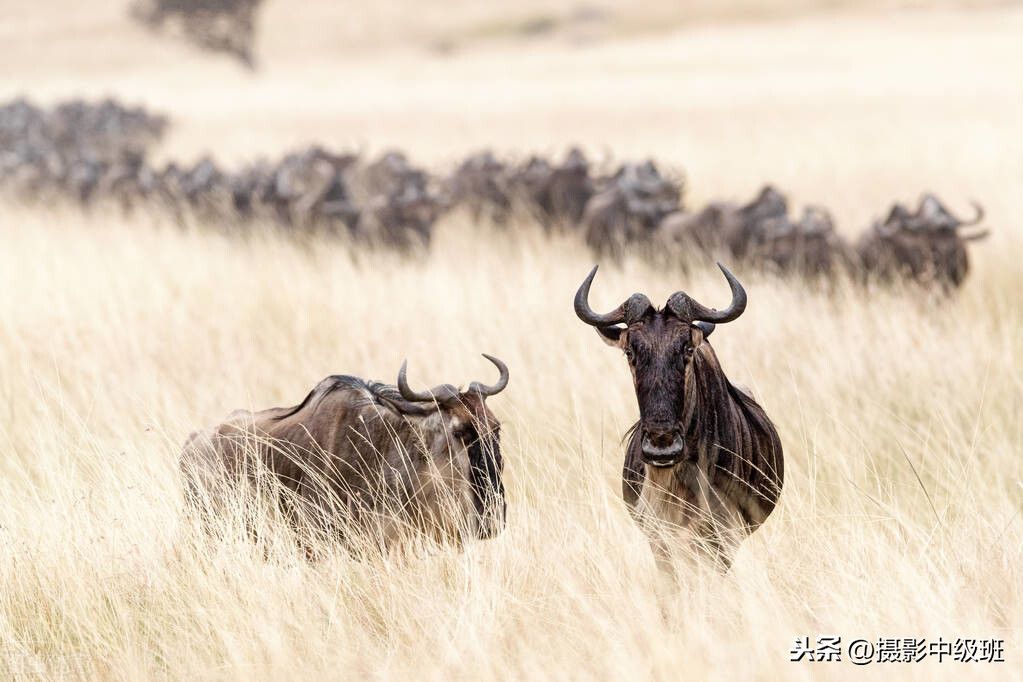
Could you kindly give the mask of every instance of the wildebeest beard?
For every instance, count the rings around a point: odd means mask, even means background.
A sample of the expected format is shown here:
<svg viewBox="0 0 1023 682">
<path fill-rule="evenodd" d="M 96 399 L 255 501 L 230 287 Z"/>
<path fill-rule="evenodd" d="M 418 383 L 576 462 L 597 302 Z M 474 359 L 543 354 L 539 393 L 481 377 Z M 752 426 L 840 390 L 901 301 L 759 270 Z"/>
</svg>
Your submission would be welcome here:
<svg viewBox="0 0 1023 682">
<path fill-rule="evenodd" d="M 503 463 L 501 454 L 499 425 L 490 413 L 481 397 L 471 394 L 463 394 L 459 399 L 459 411 L 468 418 L 464 427 L 464 432 L 458 435 L 466 447 L 469 460 L 469 481 L 474 510 L 476 515 L 475 534 L 478 539 L 489 539 L 495 536 L 504 528 L 506 507 L 504 486 L 502 481 Z"/>
<path fill-rule="evenodd" d="M 479 539 L 489 539 L 497 535 L 505 526 L 506 510 L 505 492 L 502 477 L 503 463 L 500 450 L 499 435 L 484 437 L 477 437 L 468 447 L 470 466 L 470 482 L 477 519 L 476 533 Z"/>
</svg>

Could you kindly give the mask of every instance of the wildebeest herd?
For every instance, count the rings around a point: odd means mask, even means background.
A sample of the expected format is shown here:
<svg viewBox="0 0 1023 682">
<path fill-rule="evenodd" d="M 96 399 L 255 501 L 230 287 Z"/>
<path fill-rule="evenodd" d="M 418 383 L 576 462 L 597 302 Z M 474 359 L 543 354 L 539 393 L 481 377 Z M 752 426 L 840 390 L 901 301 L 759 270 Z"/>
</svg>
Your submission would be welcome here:
<svg viewBox="0 0 1023 682">
<path fill-rule="evenodd" d="M 109 100 L 94 104 L 76 100 L 45 109 L 21 99 L 0 107 L 0 191 L 13 200 L 46 203 L 67 200 L 87 209 L 108 203 L 125 211 L 157 210 L 177 218 L 234 229 L 267 221 L 291 231 L 319 231 L 346 236 L 354 248 L 388 248 L 413 252 L 429 247 L 436 222 L 445 212 L 463 211 L 474 224 L 488 223 L 510 231 L 532 221 L 549 233 L 575 234 L 604 259 L 618 259 L 629 253 L 722 254 L 743 265 L 816 278 L 849 274 L 855 280 L 908 280 L 945 289 L 961 285 L 968 271 L 966 244 L 987 232 L 966 230 L 985 217 L 979 205 L 970 219 L 957 218 L 936 196 L 925 194 L 914 210 L 897 203 L 853 245 L 841 238 L 827 209 L 811 205 L 795 218 L 784 195 L 768 185 L 749 203 L 714 202 L 695 212 L 684 207 L 682 180 L 650 160 L 603 169 L 574 148 L 558 161 L 537 156 L 513 163 L 488 152 L 475 153 L 446 174 L 429 174 L 395 151 L 371 160 L 315 146 L 229 172 L 208 157 L 191 164 L 152 164 L 149 154 L 169 126 L 165 117 Z M 296 407 L 234 412 L 222 424 L 190 438 L 180 459 L 188 500 L 208 519 L 218 516 L 230 486 L 267 472 L 277 482 L 275 504 L 292 523 L 350 546 L 353 531 L 369 531 L 385 548 L 411 533 L 454 543 L 495 536 L 506 522 L 499 421 L 485 401 L 508 386 L 509 370 L 501 360 L 486 356 L 500 371 L 494 385 L 474 382 L 464 391 L 446 383 L 424 392 L 410 388 L 403 364 L 395 387 L 344 375 L 326 378 Z M 745 311 L 748 296 L 736 277 L 722 266 L 733 298 L 724 310 L 706 307 L 680 290 L 657 309 L 644 294 L 635 294 L 606 315 L 593 311 L 587 301 L 596 267 L 575 294 L 575 314 L 626 355 L 633 377 L 641 417 L 629 434 L 623 470 L 623 497 L 665 566 L 675 546 L 691 544 L 727 569 L 741 540 L 760 526 L 777 506 L 783 479 L 782 447 L 770 419 L 750 395 L 728 381 L 708 340 L 716 326 L 734 320 Z"/>
<path fill-rule="evenodd" d="M 313 532 L 321 540 L 355 550 L 367 538 L 385 550 L 404 545 L 408 539 L 423 537 L 454 544 L 493 537 L 504 527 L 506 508 L 499 421 L 485 401 L 508 387 L 509 369 L 500 359 L 485 355 L 500 371 L 496 384 L 471 383 L 466 391 L 445 383 L 423 392 L 410 388 L 403 363 L 394 386 L 347 376 L 326 377 L 297 406 L 256 411 L 238 410 L 209 430 L 191 434 L 179 459 L 188 502 L 208 526 L 224 513 L 232 490 L 246 489 L 267 473 L 275 483 L 272 500 L 294 528 Z M 591 271 L 574 296 L 575 313 L 608 344 L 623 349 L 633 375 L 641 417 L 630 431 L 622 478 L 622 495 L 638 525 L 646 532 L 661 569 L 671 572 L 679 548 L 690 548 L 727 571 L 742 540 L 764 523 L 779 501 L 783 480 L 782 444 L 772 422 L 754 399 L 727 379 L 708 340 L 716 326 L 737 319 L 747 307 L 747 293 L 736 277 L 721 265 L 731 290 L 732 302 L 723 310 L 710 309 L 679 290 L 658 310 L 644 294 L 634 294 L 608 314 L 592 311 L 587 300 L 597 267 Z"/>
<path fill-rule="evenodd" d="M 208 156 L 188 165 L 171 161 L 159 167 L 148 160 L 149 151 L 167 129 L 167 119 L 140 108 L 128 108 L 108 99 L 95 105 L 76 100 L 46 109 L 18 99 L 0 107 L 0 191 L 19 200 L 46 202 L 63 197 L 86 207 L 107 203 L 130 210 L 143 208 L 226 228 L 269 222 L 291 230 L 314 230 L 346 235 L 357 246 L 415 251 L 428 247 L 439 217 L 453 211 L 465 211 L 474 222 L 509 227 L 535 221 L 546 231 L 576 234 L 599 256 L 615 260 L 626 254 L 722 255 L 733 262 L 811 278 L 827 278 L 846 274 L 858 281 L 906 280 L 941 289 L 959 287 L 968 272 L 967 242 L 984 237 L 988 231 L 963 229 L 979 224 L 985 215 L 979 205 L 970 219 L 959 218 L 933 194 L 925 194 L 913 210 L 897 202 L 854 243 L 845 241 L 826 208 L 808 205 L 797 217 L 782 192 L 767 185 L 749 203 L 713 202 L 695 211 L 684 206 L 682 180 L 650 160 L 607 168 L 591 162 L 580 149 L 571 149 L 560 161 L 534 156 L 521 162 L 504 161 L 488 151 L 473 154 L 446 174 L 427 173 L 396 151 L 371 160 L 314 146 L 287 154 L 275 161 L 258 161 L 231 172 Z"/>
</svg>

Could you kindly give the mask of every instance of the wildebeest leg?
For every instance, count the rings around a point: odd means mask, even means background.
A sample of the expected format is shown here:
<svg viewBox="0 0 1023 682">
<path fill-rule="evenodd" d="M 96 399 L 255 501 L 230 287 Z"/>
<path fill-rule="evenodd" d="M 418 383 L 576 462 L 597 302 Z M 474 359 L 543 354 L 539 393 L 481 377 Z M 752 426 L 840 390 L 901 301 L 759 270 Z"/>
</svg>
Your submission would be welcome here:
<svg viewBox="0 0 1023 682">
<path fill-rule="evenodd" d="M 670 592 L 679 587 L 684 576 L 697 568 L 698 553 L 693 550 L 696 539 L 690 530 L 667 524 L 649 518 L 639 520 L 649 542 L 658 572 L 659 583 Z"/>
<path fill-rule="evenodd" d="M 745 527 L 740 513 L 729 500 L 722 497 L 718 490 L 710 482 L 702 470 L 696 478 L 701 515 L 703 519 L 698 533 L 701 539 L 699 544 L 700 552 L 707 558 L 723 573 L 727 573 L 731 566 L 737 549 L 741 542 L 743 535 L 739 529 Z"/>
</svg>

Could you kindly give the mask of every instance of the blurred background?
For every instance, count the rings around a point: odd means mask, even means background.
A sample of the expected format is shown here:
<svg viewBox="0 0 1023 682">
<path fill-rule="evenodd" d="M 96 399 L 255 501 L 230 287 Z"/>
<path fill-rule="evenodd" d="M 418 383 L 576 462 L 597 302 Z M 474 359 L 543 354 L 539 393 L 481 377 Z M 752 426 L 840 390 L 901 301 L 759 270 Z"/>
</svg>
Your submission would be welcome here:
<svg viewBox="0 0 1023 682">
<path fill-rule="evenodd" d="M 315 0 L 297 6 L 283 2 L 198 2 L 191 5 L 242 8 L 246 21 L 218 19 L 217 29 L 246 47 L 248 58 L 240 58 L 228 47 L 190 38 L 178 9 L 189 2 L 170 2 L 160 25 L 139 19 L 160 0 L 87 3 L 5 1 L 0 26 L 3 49 L 0 101 L 24 95 L 42 106 L 77 96 L 94 100 L 108 95 L 170 117 L 170 126 L 152 156 L 188 163 L 207 153 L 229 167 L 317 142 L 331 149 L 377 153 L 394 148 L 432 169 L 448 169 L 483 147 L 514 156 L 562 154 L 569 145 L 579 145 L 594 159 L 654 159 L 684 171 L 693 203 L 722 198 L 747 199 L 765 182 L 774 182 L 799 201 L 825 203 L 836 213 L 840 229 L 859 230 L 896 198 L 911 199 L 929 189 L 961 208 L 965 197 L 999 201 L 984 191 L 993 179 L 1020 172 L 1019 143 L 1022 8 L 1013 3 L 933 1 L 607 2 L 382 2 L 356 5 Z"/>
</svg>

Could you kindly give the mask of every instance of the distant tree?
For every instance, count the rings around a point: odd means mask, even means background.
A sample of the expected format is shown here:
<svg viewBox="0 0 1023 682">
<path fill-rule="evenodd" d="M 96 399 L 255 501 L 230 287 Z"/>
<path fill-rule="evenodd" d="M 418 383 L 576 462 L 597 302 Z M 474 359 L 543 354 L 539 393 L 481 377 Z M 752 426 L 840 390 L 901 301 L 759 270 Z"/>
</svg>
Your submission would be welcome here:
<svg viewBox="0 0 1023 682">
<path fill-rule="evenodd" d="M 169 30 L 181 33 L 185 39 L 202 49 L 229 54 L 237 58 L 249 69 L 254 69 L 255 16 L 262 0 L 135 0 L 130 7 L 131 16 L 155 31 Z"/>
</svg>

